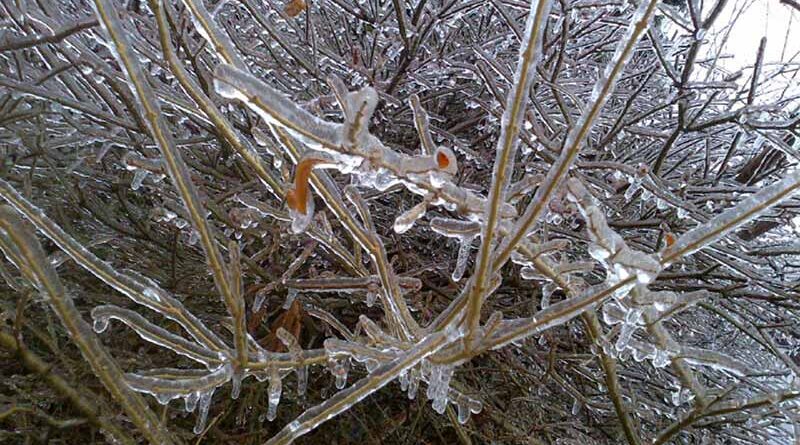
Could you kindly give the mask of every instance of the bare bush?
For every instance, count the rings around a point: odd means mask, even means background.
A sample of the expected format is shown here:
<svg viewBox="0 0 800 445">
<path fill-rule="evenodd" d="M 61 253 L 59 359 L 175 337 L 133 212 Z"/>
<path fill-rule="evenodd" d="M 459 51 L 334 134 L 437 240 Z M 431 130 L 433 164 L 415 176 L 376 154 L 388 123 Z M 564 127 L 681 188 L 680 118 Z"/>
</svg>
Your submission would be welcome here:
<svg viewBox="0 0 800 445">
<path fill-rule="evenodd" d="M 328 0 L 181 2 L 107 0 L 42 2 L 3 0 L 0 42 L 0 148 L 2 152 L 0 235 L 2 286 L 0 438 L 17 444 L 48 440 L 177 443 L 205 440 L 217 443 L 555 443 L 800 443 L 798 334 L 798 218 L 800 99 L 796 53 L 765 61 L 766 39 L 743 70 L 726 69 L 725 43 L 748 2 L 625 0 L 370 1 Z M 774 3 L 784 14 L 797 14 L 793 2 Z M 800 37 L 789 27 L 786 42 Z"/>
</svg>

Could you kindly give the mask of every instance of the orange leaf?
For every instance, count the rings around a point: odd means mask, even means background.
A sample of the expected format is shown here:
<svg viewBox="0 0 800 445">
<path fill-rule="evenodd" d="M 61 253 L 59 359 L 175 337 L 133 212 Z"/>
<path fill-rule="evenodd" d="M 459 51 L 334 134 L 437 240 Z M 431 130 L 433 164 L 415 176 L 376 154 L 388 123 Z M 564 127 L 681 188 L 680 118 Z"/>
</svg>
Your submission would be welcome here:
<svg viewBox="0 0 800 445">
<path fill-rule="evenodd" d="M 305 10 L 307 9 L 307 4 L 305 0 L 292 0 L 288 3 L 287 3 L 284 10 L 287 15 L 291 17 L 295 17 Z"/>
<path fill-rule="evenodd" d="M 292 209 L 304 215 L 307 213 L 307 198 L 309 191 L 309 187 L 308 180 L 314 165 L 321 162 L 317 159 L 307 158 L 300 161 L 297 165 L 295 173 L 295 180 L 294 188 L 288 191 L 286 197 L 287 205 Z"/>
<path fill-rule="evenodd" d="M 439 168 L 441 169 L 445 169 L 450 165 L 450 161 L 446 154 L 440 151 L 437 154 L 437 163 Z"/>
</svg>

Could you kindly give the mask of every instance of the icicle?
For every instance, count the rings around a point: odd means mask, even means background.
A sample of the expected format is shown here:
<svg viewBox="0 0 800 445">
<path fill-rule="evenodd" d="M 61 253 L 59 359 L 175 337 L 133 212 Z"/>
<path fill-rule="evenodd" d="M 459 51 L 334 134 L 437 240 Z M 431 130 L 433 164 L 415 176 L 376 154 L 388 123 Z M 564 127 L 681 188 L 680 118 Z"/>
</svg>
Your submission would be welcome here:
<svg viewBox="0 0 800 445">
<path fill-rule="evenodd" d="M 241 386 L 243 378 L 243 374 L 240 372 L 234 372 L 231 379 L 232 386 L 231 395 L 232 400 L 238 399 L 241 390 Z"/>
<path fill-rule="evenodd" d="M 112 147 L 114 145 L 110 142 L 106 142 L 104 143 L 103 143 L 98 153 L 96 154 L 95 159 L 95 163 L 98 164 L 102 163 L 102 160 L 108 152 Z"/>
<path fill-rule="evenodd" d="M 199 232 L 194 229 L 192 229 L 190 233 L 190 235 L 188 241 L 187 241 L 189 245 L 195 245 L 199 240 L 200 236 Z"/>
<path fill-rule="evenodd" d="M 459 398 L 456 403 L 457 407 L 457 416 L 458 422 L 462 424 L 466 424 L 469 419 L 470 413 L 468 402 L 463 398 Z"/>
<path fill-rule="evenodd" d="M 289 288 L 287 292 L 287 297 L 282 307 L 282 308 L 287 310 L 290 309 L 296 298 L 298 293 L 298 289 L 293 289 Z"/>
<path fill-rule="evenodd" d="M 196 435 L 202 433 L 205 428 L 213 395 L 215 388 L 210 389 L 210 390 L 200 393 L 199 400 L 199 410 L 197 419 L 193 431 Z"/>
<path fill-rule="evenodd" d="M 409 384 L 409 375 L 408 371 L 401 373 L 398 379 L 401 387 L 402 392 L 403 391 L 407 391 Z"/>
<path fill-rule="evenodd" d="M 571 411 L 572 416 L 575 416 L 580 412 L 581 404 L 578 399 L 575 399 L 573 403 L 573 405 Z"/>
<path fill-rule="evenodd" d="M 273 368 L 270 372 L 268 392 L 268 405 L 267 420 L 272 421 L 277 417 L 277 408 L 280 401 L 282 386 L 281 378 L 277 369 Z"/>
<path fill-rule="evenodd" d="M 452 279 L 457 282 L 461 280 L 465 272 L 470 255 L 471 246 L 475 236 L 466 236 L 461 238 L 456 265 L 452 273 Z"/>
<path fill-rule="evenodd" d="M 411 370 L 409 370 L 409 381 L 407 391 L 407 395 L 410 400 L 415 400 L 419 385 L 419 372 L 414 369 Z"/>
<path fill-rule="evenodd" d="M 635 331 L 638 327 L 638 322 L 640 321 L 642 312 L 637 309 L 632 309 L 627 312 L 619 335 L 615 347 L 619 352 L 623 352 L 627 347 Z"/>
<path fill-rule="evenodd" d="M 638 190 L 639 190 L 641 182 L 639 179 L 633 179 L 624 194 L 624 197 L 626 201 L 630 201 Z"/>
<path fill-rule="evenodd" d="M 428 386 L 426 392 L 426 396 L 428 400 L 432 400 L 437 393 L 442 367 L 434 366 L 430 367 L 430 371 L 428 377 Z"/>
<path fill-rule="evenodd" d="M 369 308 L 373 307 L 377 299 L 378 294 L 376 290 L 369 288 L 367 289 L 366 298 L 366 304 Z"/>
<path fill-rule="evenodd" d="M 302 213 L 290 207 L 289 209 L 289 213 L 291 220 L 291 229 L 292 233 L 297 234 L 303 233 L 313 219 L 314 211 L 314 201 L 312 192 L 306 195 L 307 202 L 306 207 L 306 213 Z"/>
<path fill-rule="evenodd" d="M 302 349 L 296 337 L 282 327 L 277 330 L 276 335 L 285 346 L 294 359 L 299 362 L 303 361 Z M 308 380 L 307 366 L 298 364 L 295 370 L 298 382 L 298 394 L 302 396 L 305 392 L 307 387 L 307 378 Z"/>
<path fill-rule="evenodd" d="M 455 400 L 455 403 L 457 407 L 457 416 L 459 423 L 466 424 L 471 414 L 477 414 L 481 412 L 482 408 L 482 403 L 478 400 L 473 399 L 463 394 L 458 394 Z"/>
<path fill-rule="evenodd" d="M 453 372 L 453 366 L 439 366 L 440 370 L 438 373 L 438 381 L 435 388 L 432 407 L 438 414 L 443 414 L 447 406 L 450 386 L 450 382 Z"/>
<path fill-rule="evenodd" d="M 329 357 L 328 362 L 328 366 L 331 373 L 335 379 L 335 387 L 338 389 L 342 389 L 346 386 L 349 365 L 349 361 L 346 358 L 340 361 L 333 358 L 334 352 L 338 349 L 334 347 L 333 348 L 334 342 L 325 341 L 325 348 Z"/>
<path fill-rule="evenodd" d="M 551 296 L 556 287 L 554 283 L 548 282 L 542 286 L 541 291 L 542 289 L 542 298 L 540 304 L 542 310 L 550 306 L 550 302 Z"/>
</svg>

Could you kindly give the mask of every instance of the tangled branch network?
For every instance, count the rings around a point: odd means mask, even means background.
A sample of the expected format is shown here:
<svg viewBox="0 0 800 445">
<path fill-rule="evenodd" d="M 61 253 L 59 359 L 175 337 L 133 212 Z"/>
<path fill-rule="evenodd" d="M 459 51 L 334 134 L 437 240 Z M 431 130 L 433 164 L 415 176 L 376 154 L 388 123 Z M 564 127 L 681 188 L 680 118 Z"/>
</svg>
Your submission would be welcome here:
<svg viewBox="0 0 800 445">
<path fill-rule="evenodd" d="M 41 396 L 18 390 L 12 410 L 56 392 L 94 430 L 114 442 L 168 444 L 203 438 L 273 444 L 316 443 L 328 435 L 394 443 L 796 443 L 800 439 L 799 208 L 800 64 L 785 48 L 800 32 L 788 28 L 781 61 L 769 62 L 766 38 L 741 71 L 726 68 L 726 41 L 748 4 L 721 0 L 508 0 L 232 1 L 1 0 L 0 57 L 0 247 L 4 254 L 0 347 L 52 389 Z M 28 444 L 18 424 L 2 434 Z M 169 408 L 177 398 L 193 417 Z M 775 4 L 800 19 L 791 2 Z M 75 381 L 80 374 L 96 376 L 94 383 Z M 75 353 L 60 347 L 67 338 Z M 291 380 L 297 394 L 283 390 Z"/>
</svg>

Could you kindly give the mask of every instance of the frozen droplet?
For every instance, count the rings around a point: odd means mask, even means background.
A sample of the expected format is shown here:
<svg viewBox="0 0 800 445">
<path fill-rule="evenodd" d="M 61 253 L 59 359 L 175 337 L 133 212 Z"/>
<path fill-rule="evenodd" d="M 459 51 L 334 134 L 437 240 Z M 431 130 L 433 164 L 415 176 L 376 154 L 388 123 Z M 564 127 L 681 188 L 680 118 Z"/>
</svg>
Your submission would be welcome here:
<svg viewBox="0 0 800 445">
<path fill-rule="evenodd" d="M 109 318 L 107 317 L 98 317 L 94 319 L 93 325 L 93 329 L 96 333 L 100 333 L 104 332 L 107 328 L 109 323 Z"/>
<path fill-rule="evenodd" d="M 134 176 L 131 182 L 131 190 L 138 190 L 141 186 L 144 180 L 149 173 L 146 169 L 136 169 Z"/>
<path fill-rule="evenodd" d="M 154 394 L 154 395 L 159 404 L 163 405 L 167 405 L 174 397 L 173 394 L 164 392 L 158 392 Z"/>
</svg>

